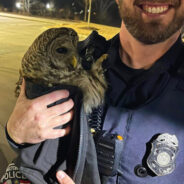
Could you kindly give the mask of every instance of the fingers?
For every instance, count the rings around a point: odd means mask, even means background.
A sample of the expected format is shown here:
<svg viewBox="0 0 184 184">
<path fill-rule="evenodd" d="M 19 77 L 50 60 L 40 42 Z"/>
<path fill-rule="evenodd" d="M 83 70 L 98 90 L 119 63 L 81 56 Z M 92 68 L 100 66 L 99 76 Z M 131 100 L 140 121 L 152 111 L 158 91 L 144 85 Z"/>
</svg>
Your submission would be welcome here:
<svg viewBox="0 0 184 184">
<path fill-rule="evenodd" d="M 48 139 L 56 139 L 62 137 L 63 137 L 69 134 L 71 129 L 69 125 L 68 127 L 67 127 L 63 129 L 52 129 L 48 130 L 48 129 L 43 132 L 42 130 L 42 132 L 38 132 L 38 136 L 39 134 L 38 138 L 37 138 L 30 142 L 29 140 L 29 143 L 38 143 Z"/>
<path fill-rule="evenodd" d="M 48 123 L 44 123 L 43 119 L 39 124 L 41 126 L 38 126 L 37 130 L 37 134 L 40 140 L 53 139 L 60 138 L 58 137 L 63 137 L 69 134 L 71 129 L 70 126 L 68 126 L 65 128 L 56 128 L 58 127 L 66 124 L 72 120 L 74 112 L 72 111 L 69 112 L 59 116 L 57 116 L 49 121 Z"/>
<path fill-rule="evenodd" d="M 39 97 L 34 99 L 34 100 L 31 101 L 34 103 L 35 107 L 37 103 L 38 105 L 39 107 L 40 105 L 40 103 L 43 107 L 47 108 L 47 105 L 51 104 L 59 100 L 64 99 L 69 97 L 69 91 L 67 90 L 57 90 L 55 91 L 50 93 Z M 24 98 L 26 98 L 25 91 L 26 86 L 25 81 L 25 80 L 23 77 L 22 86 L 21 84 L 21 89 L 19 97 Z M 65 112 L 67 112 L 66 110 Z"/>
<path fill-rule="evenodd" d="M 51 104 L 61 99 L 68 98 L 69 96 L 69 91 L 67 90 L 57 90 L 55 91 L 50 93 L 37 98 L 38 101 L 46 107 L 47 107 L 47 105 Z"/>
<path fill-rule="evenodd" d="M 62 103 L 62 104 L 57 105 L 47 109 L 47 112 L 50 118 L 52 118 L 56 116 L 58 116 L 65 113 L 69 112 L 74 106 L 74 103 L 72 99 L 71 99 L 67 101 Z"/>
<path fill-rule="evenodd" d="M 63 129 L 54 129 L 50 130 L 47 134 L 45 131 L 46 134 L 45 135 L 47 140 L 48 139 L 56 139 L 62 137 L 63 137 L 69 134 L 71 129 L 69 125 L 68 127 L 67 127 Z M 43 137 L 44 138 L 45 140 L 45 137 Z"/>
<path fill-rule="evenodd" d="M 58 171 L 56 175 L 56 176 L 58 180 L 59 184 L 75 184 L 71 178 L 64 172 L 62 171 Z"/>
<path fill-rule="evenodd" d="M 73 116 L 73 111 L 71 110 L 75 104 L 71 99 L 67 101 L 57 105 L 47 108 L 47 105 L 51 104 L 59 100 L 64 98 L 68 98 L 70 92 L 66 90 L 58 90 L 42 96 L 31 100 L 27 99 L 25 95 L 25 80 L 23 80 L 21 88 L 21 92 L 15 106 L 13 111 L 7 123 L 7 130 L 11 138 L 18 144 L 29 143 L 33 144 L 41 142 L 47 139 L 53 139 L 57 138 L 62 137 L 69 134 L 70 130 L 70 126 L 62 129 L 54 129 L 57 127 L 65 124 L 71 121 Z"/>
<path fill-rule="evenodd" d="M 55 128 L 59 126 L 63 125 L 71 121 L 73 117 L 74 112 L 72 111 L 69 112 L 64 114 L 56 117 L 52 119 L 50 124 L 49 125 L 50 128 Z"/>
</svg>

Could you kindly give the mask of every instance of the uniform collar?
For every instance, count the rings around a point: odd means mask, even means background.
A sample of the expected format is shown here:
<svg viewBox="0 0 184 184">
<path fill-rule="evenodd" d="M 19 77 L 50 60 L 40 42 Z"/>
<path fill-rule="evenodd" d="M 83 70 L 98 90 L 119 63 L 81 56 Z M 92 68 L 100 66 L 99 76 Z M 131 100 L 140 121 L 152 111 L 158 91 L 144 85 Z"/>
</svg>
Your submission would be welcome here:
<svg viewBox="0 0 184 184">
<path fill-rule="evenodd" d="M 142 98 L 143 100 L 139 103 L 143 103 L 159 95 L 164 88 L 167 84 L 169 80 L 171 72 L 175 74 L 184 56 L 184 47 L 181 41 L 180 36 L 178 39 L 168 51 L 161 57 L 155 63 L 149 70 L 145 70 L 145 72 L 141 73 L 135 80 L 128 84 L 125 83 L 119 76 L 115 74 L 118 68 L 115 64 L 116 60 L 120 58 L 119 53 L 119 48 L 120 44 L 119 33 L 111 41 L 111 45 L 108 51 L 109 56 L 108 60 L 103 63 L 105 68 L 107 69 L 106 74 L 107 79 L 109 83 L 109 89 L 107 93 L 108 97 L 107 101 L 111 104 L 117 105 L 119 101 L 124 101 L 121 99 L 125 96 L 131 100 L 129 93 L 135 96 L 135 101 L 131 104 L 136 104 L 136 101 Z M 155 86 L 154 91 L 151 86 L 151 85 Z"/>
<path fill-rule="evenodd" d="M 147 70 L 147 73 L 155 73 L 167 70 L 170 68 L 172 72 L 172 68 L 170 67 L 178 67 L 174 65 L 179 65 L 178 61 L 177 63 L 178 58 L 184 50 L 184 45 L 181 40 L 181 36 L 179 36 L 179 37 L 177 40 L 173 45 L 164 55 L 159 58 L 151 68 Z M 119 53 L 120 41 L 119 34 L 115 35 L 110 41 L 110 46 L 108 51 L 109 57 L 103 64 L 104 68 L 109 69 L 116 69 L 116 64 L 115 66 L 116 59 L 118 59 L 120 58 Z"/>
</svg>

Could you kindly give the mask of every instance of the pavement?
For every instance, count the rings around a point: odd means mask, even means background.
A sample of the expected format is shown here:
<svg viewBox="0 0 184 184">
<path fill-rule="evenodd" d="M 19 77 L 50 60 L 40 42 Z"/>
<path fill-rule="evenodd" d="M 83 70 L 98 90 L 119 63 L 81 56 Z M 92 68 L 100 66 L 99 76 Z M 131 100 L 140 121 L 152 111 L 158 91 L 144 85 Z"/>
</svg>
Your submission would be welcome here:
<svg viewBox="0 0 184 184">
<path fill-rule="evenodd" d="M 0 12 L 0 87 L 0 149 L 0 178 L 5 170 L 8 164 L 15 158 L 16 154 L 9 146 L 5 137 L 4 128 L 6 124 L 16 102 L 16 98 L 14 96 L 15 83 L 17 82 L 19 74 L 19 69 L 21 64 L 21 60 L 24 54 L 28 48 L 34 40 L 40 33 L 49 28 L 54 27 L 70 27 L 74 29 L 78 32 L 80 40 L 85 39 L 93 30 L 97 30 L 100 34 L 109 39 L 118 33 L 120 29 L 119 28 L 107 26 L 96 24 L 90 23 L 90 28 L 86 22 L 78 21 L 61 20 L 55 19 L 44 18 L 32 17 L 20 15 L 5 13 Z"/>
<path fill-rule="evenodd" d="M 108 26 L 100 24 L 90 23 L 89 26 L 86 22 L 77 20 L 68 20 L 49 18 L 32 17 L 28 16 L 15 14 L 5 13 L 0 12 L 0 16 L 2 17 L 13 18 L 30 21 L 34 21 L 37 22 L 50 24 L 50 26 L 43 27 L 43 30 L 46 29 L 54 27 L 62 27 L 60 26 L 66 27 L 70 27 L 77 31 L 78 35 L 79 33 L 80 40 L 81 40 L 85 39 L 93 30 L 99 31 L 97 32 L 106 38 L 106 39 L 110 39 L 111 38 L 119 32 L 120 28 L 116 27 Z"/>
</svg>

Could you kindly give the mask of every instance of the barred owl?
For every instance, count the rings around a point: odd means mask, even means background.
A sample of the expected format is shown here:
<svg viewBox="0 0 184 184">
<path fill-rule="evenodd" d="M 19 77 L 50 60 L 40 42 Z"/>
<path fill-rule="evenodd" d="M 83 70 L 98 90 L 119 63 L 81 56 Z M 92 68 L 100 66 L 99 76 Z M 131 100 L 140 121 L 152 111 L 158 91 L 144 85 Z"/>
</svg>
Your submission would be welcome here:
<svg viewBox="0 0 184 184">
<path fill-rule="evenodd" d="M 102 55 L 97 61 L 93 63 L 90 70 L 84 70 L 80 61 L 79 55 L 77 51 L 78 37 L 77 33 L 71 28 L 55 28 L 49 29 L 42 33 L 33 43 L 25 54 L 22 60 L 22 66 L 20 70 L 20 77 L 15 90 L 15 95 L 18 96 L 20 92 L 20 86 L 22 82 L 22 78 L 26 78 L 37 84 L 43 85 L 47 87 L 51 87 L 63 84 L 66 85 L 71 85 L 80 88 L 83 94 L 83 101 L 84 109 L 86 113 L 90 113 L 93 108 L 97 107 L 103 103 L 104 96 L 107 85 L 104 76 L 104 72 L 102 66 L 102 62 L 107 56 L 106 54 Z"/>
</svg>

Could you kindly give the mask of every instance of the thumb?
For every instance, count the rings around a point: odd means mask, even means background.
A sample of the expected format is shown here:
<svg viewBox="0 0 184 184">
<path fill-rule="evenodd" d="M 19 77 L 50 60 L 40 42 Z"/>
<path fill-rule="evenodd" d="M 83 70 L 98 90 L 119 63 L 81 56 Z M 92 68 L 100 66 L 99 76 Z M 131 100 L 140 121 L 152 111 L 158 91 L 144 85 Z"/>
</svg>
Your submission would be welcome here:
<svg viewBox="0 0 184 184">
<path fill-rule="evenodd" d="M 56 176 L 58 180 L 59 184 L 75 184 L 71 178 L 64 172 L 62 171 L 58 171 L 56 174 Z"/>
<path fill-rule="evenodd" d="M 21 88 L 19 97 L 20 96 L 24 96 L 25 98 L 25 79 L 23 77 Z"/>
</svg>

